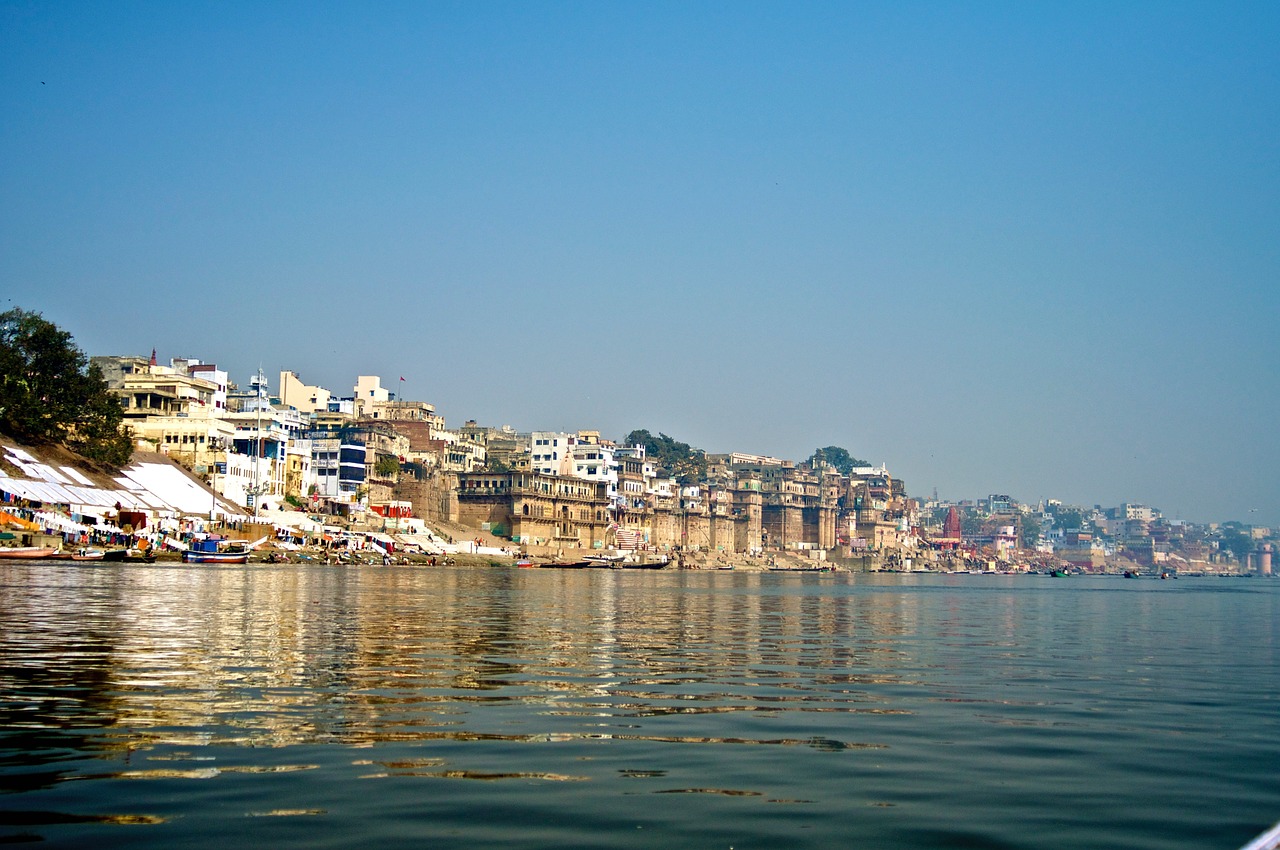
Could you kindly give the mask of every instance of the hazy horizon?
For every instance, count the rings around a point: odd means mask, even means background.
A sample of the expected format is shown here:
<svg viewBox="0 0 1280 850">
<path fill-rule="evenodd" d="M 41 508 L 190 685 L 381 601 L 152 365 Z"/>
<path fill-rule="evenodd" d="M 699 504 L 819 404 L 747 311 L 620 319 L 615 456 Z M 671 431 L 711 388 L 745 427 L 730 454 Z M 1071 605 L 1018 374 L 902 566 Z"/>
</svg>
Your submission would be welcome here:
<svg viewBox="0 0 1280 850">
<path fill-rule="evenodd" d="M 1089 5 L 800 3 L 604 5 L 578 4 L 197 5 L 0 3 L 0 309 L 33 309 L 70 332 L 85 353 L 194 357 L 218 363 L 240 385 L 261 365 L 274 387 L 281 368 L 345 395 L 361 373 L 436 407 L 454 427 L 469 419 L 528 430 L 660 431 L 710 452 L 740 451 L 803 460 L 818 446 L 838 445 L 903 477 L 912 495 L 964 499 L 996 493 L 1090 505 L 1149 504 L 1175 519 L 1279 525 L 1280 290 L 1280 7 L 1263 3 Z"/>
</svg>

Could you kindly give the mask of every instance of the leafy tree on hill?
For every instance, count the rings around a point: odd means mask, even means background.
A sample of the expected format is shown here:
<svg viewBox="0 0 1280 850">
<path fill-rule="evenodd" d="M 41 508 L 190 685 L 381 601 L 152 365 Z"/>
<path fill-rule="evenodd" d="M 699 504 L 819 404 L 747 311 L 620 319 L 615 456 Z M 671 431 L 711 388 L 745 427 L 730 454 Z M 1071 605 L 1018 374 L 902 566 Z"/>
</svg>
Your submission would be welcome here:
<svg viewBox="0 0 1280 850">
<path fill-rule="evenodd" d="M 121 429 L 122 408 L 109 392 L 101 373 L 72 341 L 71 335 L 36 313 L 16 308 L 0 314 L 0 430 L 15 438 L 35 443 L 61 443 L 87 457 L 117 467 L 124 465 L 132 454 L 132 438 L 127 429 Z"/>
<path fill-rule="evenodd" d="M 631 431 L 624 440 L 625 445 L 643 445 L 646 449 L 646 456 L 659 468 L 682 484 L 691 484 L 705 481 L 707 473 L 707 464 L 705 452 L 678 441 L 665 434 L 659 433 L 656 437 L 645 429 Z"/>
<path fill-rule="evenodd" d="M 1024 514 L 1022 515 L 1018 526 L 1019 542 L 1019 546 L 1023 548 L 1034 548 L 1038 542 L 1041 532 L 1041 526 L 1038 520 L 1032 516 Z"/>
<path fill-rule="evenodd" d="M 1071 510 L 1057 512 L 1055 519 L 1055 525 L 1059 528 L 1066 530 L 1088 530 L 1085 521 L 1082 515 L 1079 511 Z"/>
<path fill-rule="evenodd" d="M 844 448 L 837 446 L 830 446 L 817 449 L 806 461 L 811 467 L 823 462 L 830 464 L 842 474 L 848 475 L 854 467 L 864 467 L 872 465 L 866 461 L 855 458 Z"/>
<path fill-rule="evenodd" d="M 1220 532 L 1220 540 L 1219 545 L 1221 549 L 1231 552 L 1237 559 L 1242 560 L 1255 548 L 1255 543 L 1250 535 L 1244 531 L 1241 524 L 1233 521 L 1224 524 Z"/>
</svg>

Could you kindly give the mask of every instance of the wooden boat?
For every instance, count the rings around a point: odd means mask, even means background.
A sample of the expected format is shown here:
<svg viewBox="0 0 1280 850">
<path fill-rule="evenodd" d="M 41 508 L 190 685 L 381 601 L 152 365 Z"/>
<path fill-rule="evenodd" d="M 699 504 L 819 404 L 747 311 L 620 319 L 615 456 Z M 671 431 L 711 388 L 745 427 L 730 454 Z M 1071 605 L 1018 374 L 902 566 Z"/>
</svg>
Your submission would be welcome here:
<svg viewBox="0 0 1280 850">
<path fill-rule="evenodd" d="M 105 554 L 102 550 L 81 549 L 70 555 L 70 559 L 74 561 L 99 561 L 104 560 Z"/>
<path fill-rule="evenodd" d="M 614 569 L 649 570 L 658 570 L 665 569 L 669 564 L 669 560 L 656 560 L 652 561 L 640 560 L 635 561 L 612 562 L 609 566 Z"/>
<path fill-rule="evenodd" d="M 642 569 L 653 570 L 665 568 L 669 563 L 669 558 L 665 555 L 653 557 L 647 552 L 632 551 L 602 552 L 585 556 L 582 560 L 590 566 L 617 569 Z"/>
<path fill-rule="evenodd" d="M 1277 850 L 1280 846 L 1280 823 L 1278 823 L 1242 847 L 1241 850 Z"/>
<path fill-rule="evenodd" d="M 583 561 L 593 565 L 604 567 L 619 565 L 624 561 L 626 556 L 620 553 L 599 553 L 590 555 L 584 556 Z"/>
<path fill-rule="evenodd" d="M 250 552 L 247 548 L 244 549 L 227 549 L 216 551 L 210 551 L 188 550 L 183 552 L 183 562 L 188 563 L 204 563 L 241 564 L 247 563 Z"/>
<path fill-rule="evenodd" d="M 244 564 L 248 562 L 249 555 L 269 538 L 264 537 L 251 543 L 239 540 L 231 541 L 220 538 L 210 538 L 193 543 L 191 548 L 183 552 L 183 562 L 188 563 L 207 563 Z"/>
<path fill-rule="evenodd" d="M 0 547 L 0 559 L 16 560 L 21 559 L 42 559 L 55 557 L 59 550 L 51 547 L 31 547 Z"/>
<path fill-rule="evenodd" d="M 128 548 L 105 551 L 100 559 L 106 562 L 153 563 L 157 559 L 154 550 L 143 550 Z"/>
</svg>

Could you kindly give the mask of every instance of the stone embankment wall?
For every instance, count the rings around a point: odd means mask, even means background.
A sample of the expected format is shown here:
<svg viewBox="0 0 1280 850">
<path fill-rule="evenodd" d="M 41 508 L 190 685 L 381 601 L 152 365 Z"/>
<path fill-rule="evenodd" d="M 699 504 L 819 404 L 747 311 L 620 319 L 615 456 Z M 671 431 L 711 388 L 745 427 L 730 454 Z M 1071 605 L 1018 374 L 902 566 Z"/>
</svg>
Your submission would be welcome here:
<svg viewBox="0 0 1280 850">
<path fill-rule="evenodd" d="M 429 522 L 458 523 L 457 474 L 432 469 L 413 468 L 408 472 L 402 471 L 394 491 L 395 500 L 412 502 L 414 516 Z"/>
</svg>

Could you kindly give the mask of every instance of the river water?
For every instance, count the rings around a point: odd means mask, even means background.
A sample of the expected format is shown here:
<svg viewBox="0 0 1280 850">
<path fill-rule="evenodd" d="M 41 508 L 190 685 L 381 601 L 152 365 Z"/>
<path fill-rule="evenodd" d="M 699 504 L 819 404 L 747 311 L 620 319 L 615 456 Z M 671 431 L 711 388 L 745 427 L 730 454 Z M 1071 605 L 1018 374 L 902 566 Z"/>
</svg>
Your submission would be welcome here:
<svg viewBox="0 0 1280 850">
<path fill-rule="evenodd" d="M 1280 581 L 1254 578 L 1145 579 L 448 568 L 297 566 L 165 566 L 37 563 L 0 565 L 0 842 L 39 841 L 46 847 L 206 847 L 805 848 L 1237 848 L 1280 817 Z"/>
</svg>

